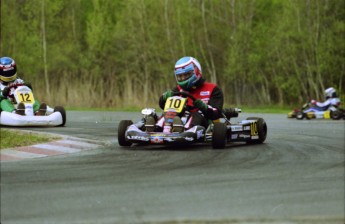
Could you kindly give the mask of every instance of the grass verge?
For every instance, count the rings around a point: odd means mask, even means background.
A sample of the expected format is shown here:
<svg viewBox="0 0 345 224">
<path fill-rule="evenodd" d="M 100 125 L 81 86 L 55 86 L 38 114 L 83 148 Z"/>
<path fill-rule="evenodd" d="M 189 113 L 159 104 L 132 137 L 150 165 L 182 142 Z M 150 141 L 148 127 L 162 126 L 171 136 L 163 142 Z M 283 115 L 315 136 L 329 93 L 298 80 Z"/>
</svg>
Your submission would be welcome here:
<svg viewBox="0 0 345 224">
<path fill-rule="evenodd" d="M 0 128 L 0 139 L 1 137 L 0 146 L 0 150 L 3 149 L 16 147 L 25 146 L 41 143 L 48 142 L 61 139 L 61 137 L 50 135 L 33 133 L 31 132 L 23 132 L 18 130 L 14 130 L 2 128 Z"/>
</svg>

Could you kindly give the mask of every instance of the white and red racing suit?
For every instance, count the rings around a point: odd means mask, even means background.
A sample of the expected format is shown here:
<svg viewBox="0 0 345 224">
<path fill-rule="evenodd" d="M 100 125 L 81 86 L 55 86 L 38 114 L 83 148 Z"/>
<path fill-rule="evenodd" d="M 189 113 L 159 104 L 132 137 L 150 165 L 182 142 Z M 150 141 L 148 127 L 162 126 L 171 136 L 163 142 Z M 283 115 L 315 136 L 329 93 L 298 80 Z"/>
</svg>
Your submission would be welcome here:
<svg viewBox="0 0 345 224">
<path fill-rule="evenodd" d="M 191 114 L 191 116 L 188 120 L 185 127 L 189 128 L 196 125 L 201 125 L 207 128 L 208 124 L 208 120 L 215 120 L 221 117 L 223 107 L 224 97 L 222 92 L 220 88 L 216 84 L 207 82 L 206 83 L 204 79 L 200 79 L 197 83 L 192 89 L 187 92 L 193 96 L 197 99 L 201 99 L 205 103 L 207 104 L 207 109 L 199 113 L 199 109 L 194 106 L 192 99 L 188 99 L 187 104 L 188 110 Z M 165 103 L 165 101 L 161 95 L 159 101 L 159 105 L 163 110 Z M 182 90 L 181 86 L 177 86 L 172 89 L 173 92 L 178 92 Z"/>
</svg>

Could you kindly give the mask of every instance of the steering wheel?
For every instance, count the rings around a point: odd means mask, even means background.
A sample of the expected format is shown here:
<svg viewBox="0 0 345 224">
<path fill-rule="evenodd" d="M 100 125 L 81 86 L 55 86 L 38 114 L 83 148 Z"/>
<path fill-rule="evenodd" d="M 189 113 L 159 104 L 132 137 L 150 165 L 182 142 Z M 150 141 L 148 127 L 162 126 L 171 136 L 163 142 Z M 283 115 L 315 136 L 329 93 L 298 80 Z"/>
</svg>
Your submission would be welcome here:
<svg viewBox="0 0 345 224">
<path fill-rule="evenodd" d="M 176 92 L 172 92 L 172 95 L 175 96 L 181 96 L 190 98 L 194 103 L 197 99 L 192 95 L 187 92 L 181 91 L 182 92 L 178 92 L 174 91 Z"/>
</svg>

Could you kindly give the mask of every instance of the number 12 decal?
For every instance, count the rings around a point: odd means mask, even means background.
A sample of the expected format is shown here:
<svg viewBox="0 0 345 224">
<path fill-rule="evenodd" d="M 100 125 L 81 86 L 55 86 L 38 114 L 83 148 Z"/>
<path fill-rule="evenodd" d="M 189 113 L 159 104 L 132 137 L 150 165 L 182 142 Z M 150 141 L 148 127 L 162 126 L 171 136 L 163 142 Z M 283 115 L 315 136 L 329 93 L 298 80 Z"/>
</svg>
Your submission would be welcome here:
<svg viewBox="0 0 345 224">
<path fill-rule="evenodd" d="M 34 101 L 32 93 L 31 92 L 29 93 L 18 93 L 17 95 L 20 102 L 24 102 L 33 103 Z"/>
</svg>

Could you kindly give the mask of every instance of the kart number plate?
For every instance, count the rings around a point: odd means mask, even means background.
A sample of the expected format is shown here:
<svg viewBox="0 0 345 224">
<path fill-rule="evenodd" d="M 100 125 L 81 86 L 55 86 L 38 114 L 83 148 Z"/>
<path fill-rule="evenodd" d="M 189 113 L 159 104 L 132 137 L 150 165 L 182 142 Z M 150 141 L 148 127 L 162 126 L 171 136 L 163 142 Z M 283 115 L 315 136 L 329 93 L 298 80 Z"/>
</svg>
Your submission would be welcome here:
<svg viewBox="0 0 345 224">
<path fill-rule="evenodd" d="M 22 102 L 25 103 L 34 103 L 34 98 L 32 92 L 17 92 L 17 100 L 19 101 L 18 103 Z"/>
<path fill-rule="evenodd" d="M 169 97 L 165 103 L 164 112 L 170 111 L 172 110 L 177 112 L 178 113 L 182 112 L 183 109 L 187 99 L 177 96 L 173 96 L 175 97 Z"/>
<path fill-rule="evenodd" d="M 257 122 L 254 122 L 250 124 L 251 130 L 251 136 L 257 136 L 258 135 Z"/>
</svg>

